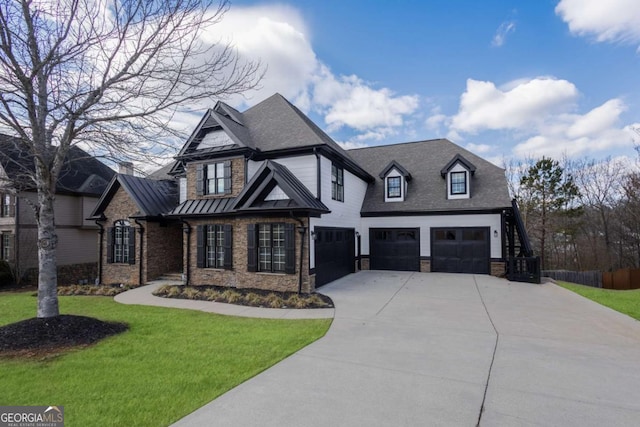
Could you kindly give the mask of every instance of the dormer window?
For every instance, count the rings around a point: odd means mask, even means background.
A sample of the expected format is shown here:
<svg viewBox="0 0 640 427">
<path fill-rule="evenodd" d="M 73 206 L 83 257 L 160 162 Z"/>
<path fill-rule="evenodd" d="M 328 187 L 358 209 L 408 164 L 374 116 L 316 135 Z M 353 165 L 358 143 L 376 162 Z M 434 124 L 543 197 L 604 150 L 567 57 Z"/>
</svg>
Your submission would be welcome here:
<svg viewBox="0 0 640 427">
<path fill-rule="evenodd" d="M 385 202 L 403 202 L 405 199 L 407 191 L 407 184 L 411 179 L 411 175 L 408 171 L 395 161 L 391 161 L 379 175 L 379 177 L 384 181 L 384 196 Z"/>
<path fill-rule="evenodd" d="M 402 190 L 401 192 L 402 184 L 402 176 L 396 176 L 394 177 L 387 177 L 387 198 L 398 198 L 402 197 Z"/>
<path fill-rule="evenodd" d="M 451 185 L 450 191 L 452 195 L 462 195 L 467 193 L 467 175 L 466 171 L 460 171 L 458 172 L 451 172 L 450 177 L 450 187 Z"/>
<path fill-rule="evenodd" d="M 447 195 L 447 199 L 465 199 L 471 197 L 471 178 L 475 173 L 476 167 L 461 155 L 457 154 L 441 171 L 441 176 L 445 178 Z"/>
</svg>

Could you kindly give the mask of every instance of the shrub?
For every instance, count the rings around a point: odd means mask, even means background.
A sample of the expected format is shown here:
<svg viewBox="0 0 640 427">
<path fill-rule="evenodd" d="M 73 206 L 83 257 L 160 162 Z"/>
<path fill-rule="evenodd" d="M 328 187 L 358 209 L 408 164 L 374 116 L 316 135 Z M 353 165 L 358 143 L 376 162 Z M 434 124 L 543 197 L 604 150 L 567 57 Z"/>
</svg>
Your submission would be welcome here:
<svg viewBox="0 0 640 427">
<path fill-rule="evenodd" d="M 249 292 L 251 293 L 247 293 L 244 297 L 244 301 L 246 305 L 255 306 L 260 306 L 262 302 L 262 297 L 254 292 Z"/>
<path fill-rule="evenodd" d="M 214 289 L 210 288 L 209 288 L 202 293 L 203 299 L 207 301 L 216 301 L 220 296 L 220 292 Z"/>
<path fill-rule="evenodd" d="M 269 293 L 265 299 L 265 304 L 267 307 L 276 308 L 280 308 L 284 305 L 284 301 L 281 297 L 274 293 Z"/>
<path fill-rule="evenodd" d="M 176 298 L 180 296 L 182 292 L 181 288 L 178 286 L 171 286 L 169 290 L 167 291 L 166 296 L 170 298 Z"/>
<path fill-rule="evenodd" d="M 193 287 L 185 287 L 182 292 L 182 297 L 188 299 L 199 299 L 199 297 L 200 291 L 197 289 Z"/>
<path fill-rule="evenodd" d="M 242 295 L 238 292 L 232 289 L 226 289 L 221 295 L 221 296 L 226 302 L 231 304 L 235 304 L 242 300 Z"/>
<path fill-rule="evenodd" d="M 164 285 L 160 287 L 153 293 L 153 294 L 157 296 L 162 296 L 167 295 L 172 286 L 168 285 Z"/>
</svg>

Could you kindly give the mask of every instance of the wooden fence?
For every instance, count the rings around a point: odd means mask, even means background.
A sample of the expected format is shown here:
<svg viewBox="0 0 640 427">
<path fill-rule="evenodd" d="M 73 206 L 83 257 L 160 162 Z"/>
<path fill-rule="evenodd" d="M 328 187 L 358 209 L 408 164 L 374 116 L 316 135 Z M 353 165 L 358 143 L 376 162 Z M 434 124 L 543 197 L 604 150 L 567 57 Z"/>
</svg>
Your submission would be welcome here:
<svg viewBox="0 0 640 427">
<path fill-rule="evenodd" d="M 542 272 L 542 276 L 551 278 L 555 280 L 560 280 L 584 285 L 593 287 L 602 288 L 603 286 L 603 274 L 599 271 L 579 271 L 557 270 L 546 270 Z"/>
<path fill-rule="evenodd" d="M 621 269 L 614 272 L 606 272 L 602 273 L 602 287 L 606 289 L 624 290 L 635 289 L 640 289 L 640 269 L 633 269 L 627 268 L 625 269 Z"/>
</svg>

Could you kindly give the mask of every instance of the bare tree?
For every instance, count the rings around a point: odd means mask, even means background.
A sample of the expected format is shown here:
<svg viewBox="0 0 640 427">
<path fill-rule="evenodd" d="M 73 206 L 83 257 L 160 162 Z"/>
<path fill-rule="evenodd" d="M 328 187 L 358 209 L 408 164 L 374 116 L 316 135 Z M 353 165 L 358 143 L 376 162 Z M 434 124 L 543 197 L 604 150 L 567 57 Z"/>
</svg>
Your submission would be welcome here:
<svg viewBox="0 0 640 427">
<path fill-rule="evenodd" d="M 38 195 L 35 211 L 38 230 L 39 275 L 38 280 L 38 317 L 51 317 L 59 315 L 57 295 L 55 216 L 53 206 L 56 184 L 61 168 L 71 146 L 77 144 L 103 155 L 117 157 L 147 153 L 165 144 L 174 133 L 168 124 L 179 106 L 241 93 L 256 86 L 261 78 L 261 66 L 256 62 L 241 62 L 230 43 L 206 43 L 204 38 L 211 27 L 221 20 L 228 7 L 227 1 L 216 3 L 212 0 L 41 0 L 0 0 L 0 126 L 18 137 L 17 148 L 33 161 L 33 169 L 26 172 Z"/>
</svg>

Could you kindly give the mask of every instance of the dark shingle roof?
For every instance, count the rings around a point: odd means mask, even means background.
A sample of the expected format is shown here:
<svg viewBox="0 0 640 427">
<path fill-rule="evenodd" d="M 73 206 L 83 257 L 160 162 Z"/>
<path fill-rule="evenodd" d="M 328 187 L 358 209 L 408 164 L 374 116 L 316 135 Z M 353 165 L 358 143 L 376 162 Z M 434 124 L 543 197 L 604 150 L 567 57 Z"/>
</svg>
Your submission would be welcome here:
<svg viewBox="0 0 640 427">
<path fill-rule="evenodd" d="M 172 180 L 174 179 L 171 175 L 167 174 L 172 170 L 176 162 L 171 162 L 166 165 L 156 170 L 148 175 L 147 178 L 151 179 L 160 180 Z"/>
<path fill-rule="evenodd" d="M 77 193 L 87 195 L 100 196 L 112 178 L 116 174 L 113 170 L 95 158 L 76 146 L 72 146 L 69 151 L 59 175 L 56 187 L 56 193 Z M 26 175 L 33 174 L 34 168 L 32 155 L 27 154 L 27 147 L 21 147 L 19 139 L 9 136 L 0 134 L 0 165 L 10 179 L 20 179 L 19 187 L 27 189 L 34 189 L 33 183 Z"/>
<path fill-rule="evenodd" d="M 91 216 L 93 218 L 101 217 L 118 188 L 122 187 L 136 204 L 139 210 L 134 216 L 151 218 L 160 216 L 172 210 L 178 204 L 178 191 L 175 181 L 167 180 L 159 180 L 137 177 L 129 175 L 117 174 L 113 179 L 99 201 Z"/>
<path fill-rule="evenodd" d="M 373 213 L 456 211 L 494 209 L 511 206 L 504 170 L 461 147 L 445 139 L 436 139 L 424 141 L 380 146 L 349 150 L 350 155 L 371 174 L 376 176 L 393 160 L 400 164 L 411 174 L 412 178 L 408 185 L 405 202 L 384 203 L 384 181 L 378 178 L 374 182 L 369 184 L 361 212 L 364 214 Z M 471 198 L 448 200 L 445 181 L 439 173 L 456 155 L 460 155 L 477 168 L 471 180 Z"/>
</svg>

